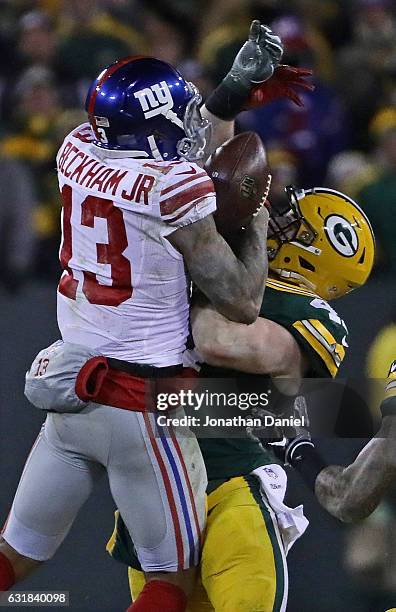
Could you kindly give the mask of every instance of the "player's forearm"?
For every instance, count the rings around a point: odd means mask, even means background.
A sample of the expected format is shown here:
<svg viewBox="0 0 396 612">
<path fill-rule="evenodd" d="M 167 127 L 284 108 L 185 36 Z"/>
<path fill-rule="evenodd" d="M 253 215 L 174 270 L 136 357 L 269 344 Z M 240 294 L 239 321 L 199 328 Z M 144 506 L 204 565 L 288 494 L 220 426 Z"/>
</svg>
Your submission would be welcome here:
<svg viewBox="0 0 396 612">
<path fill-rule="evenodd" d="M 235 126 L 234 120 L 228 121 L 223 120 L 217 117 L 207 110 L 206 106 L 204 104 L 201 108 L 201 112 L 202 116 L 210 121 L 212 125 L 212 136 L 210 141 L 205 150 L 205 157 L 201 161 L 202 166 L 211 154 L 220 146 L 225 142 L 234 136 Z"/>
<path fill-rule="evenodd" d="M 191 278 L 200 290 L 222 315 L 233 321 L 249 324 L 257 319 L 262 301 L 258 296 L 262 294 L 267 272 L 266 267 L 262 262 L 266 260 L 265 236 L 268 219 L 268 212 L 262 209 L 252 223 L 260 227 L 257 233 L 261 235 L 260 245 L 253 249 L 246 258 L 248 264 L 235 256 L 227 242 L 220 236 L 216 230 L 213 218 L 210 216 L 179 229 L 169 235 L 168 239 L 175 248 L 182 254 Z M 258 259 L 257 270 L 253 270 L 254 265 L 251 260 L 255 255 Z"/>
<path fill-rule="evenodd" d="M 268 209 L 262 208 L 259 213 L 252 221 L 244 233 L 238 257 L 245 266 L 251 291 L 251 297 L 259 309 L 261 307 L 268 271 L 267 241 L 266 237 L 267 235 L 269 215 Z"/>
<path fill-rule="evenodd" d="M 229 264 L 221 266 L 220 271 L 216 261 L 221 261 L 222 255 L 221 251 L 212 254 L 206 265 L 201 268 L 207 272 L 199 278 L 193 278 L 198 286 L 221 314 L 231 321 L 248 324 L 253 323 L 257 318 L 261 307 L 268 270 L 266 240 L 268 220 L 268 211 L 264 207 L 252 221 L 245 233 L 240 253 L 232 262 L 229 258 Z M 243 303 L 246 316 L 241 319 L 241 307 Z"/>
<path fill-rule="evenodd" d="M 267 260 L 266 239 L 268 220 L 268 209 L 262 209 L 252 221 L 245 234 L 243 247 L 237 259 L 223 239 L 217 241 L 217 250 L 204 249 L 200 256 L 199 270 L 196 266 L 197 259 L 191 262 L 191 276 L 197 285 L 219 312 L 231 321 L 247 324 L 251 324 L 257 319 L 261 306 L 267 275 Z"/>
<path fill-rule="evenodd" d="M 196 305 L 192 308 L 191 315 L 192 332 L 195 345 L 205 362 L 213 366 L 230 368 L 248 372 L 262 374 L 263 362 L 259 361 L 257 356 L 260 339 L 255 331 L 258 320 L 249 326 L 230 321 L 224 317 L 210 304 L 206 303 L 205 305 Z"/>
<path fill-rule="evenodd" d="M 191 277 L 197 286 L 214 306 L 218 312 L 232 322 L 244 324 L 251 324 L 257 319 L 261 304 L 252 288 L 251 280 L 249 276 L 249 271 L 243 263 L 236 258 L 233 260 L 226 258 L 227 253 L 219 248 L 216 253 L 208 253 L 201 256 L 199 269 L 193 261 L 188 267 Z M 264 286 L 266 278 L 264 268 L 262 274 L 262 286 Z"/>
<path fill-rule="evenodd" d="M 396 447 L 396 440 L 392 438 L 375 438 L 366 445 L 353 463 L 345 468 L 338 466 L 330 466 L 321 471 L 316 480 L 315 487 L 315 493 L 322 506 L 335 517 L 345 522 L 354 522 L 367 517 L 378 505 L 391 482 L 396 479 L 396 468 L 392 457 L 395 453 Z"/>
<path fill-rule="evenodd" d="M 316 478 L 315 487 L 315 494 L 320 504 L 332 515 L 342 521 L 349 522 L 344 518 L 342 510 L 343 502 L 347 484 L 344 474 L 345 468 L 342 466 L 331 465 L 323 469 Z"/>
<path fill-rule="evenodd" d="M 205 317 L 192 328 L 195 345 L 204 361 L 214 366 L 228 368 L 252 374 L 271 374 L 272 365 L 268 354 L 269 350 L 263 350 L 262 338 L 257 336 L 258 331 L 256 325 L 257 321 L 249 325 L 238 324 L 224 319 L 213 326 L 211 324 L 202 329 L 205 324 Z"/>
<path fill-rule="evenodd" d="M 242 325 L 228 320 L 218 313 L 213 306 L 201 299 L 192 307 L 191 318 L 192 331 L 195 344 L 204 361 L 214 366 L 229 368 L 249 373 L 291 378 L 297 383 L 303 374 L 305 366 L 304 358 L 297 343 L 289 331 L 276 323 L 267 319 L 260 317 L 250 325 Z"/>
</svg>

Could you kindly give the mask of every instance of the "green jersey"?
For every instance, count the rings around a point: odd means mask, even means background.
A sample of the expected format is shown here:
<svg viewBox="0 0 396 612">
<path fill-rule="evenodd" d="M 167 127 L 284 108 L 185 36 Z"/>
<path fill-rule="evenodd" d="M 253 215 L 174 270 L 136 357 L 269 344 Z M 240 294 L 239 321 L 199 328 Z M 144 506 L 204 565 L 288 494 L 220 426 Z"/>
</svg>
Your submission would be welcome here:
<svg viewBox="0 0 396 612">
<path fill-rule="evenodd" d="M 275 279 L 269 279 L 266 286 L 260 316 L 276 323 L 287 329 L 294 337 L 308 361 L 307 377 L 334 377 L 345 355 L 348 331 L 343 321 L 328 303 L 309 291 Z M 201 438 L 199 442 L 207 469 L 210 491 L 223 481 L 236 476 L 246 475 L 259 466 L 274 463 L 275 459 L 269 452 L 263 451 L 259 443 L 249 438 Z M 262 385 L 263 376 L 249 375 L 214 367 L 204 364 L 200 372 L 203 377 L 217 378 L 240 377 L 246 389 L 251 388 L 259 379 Z"/>
</svg>

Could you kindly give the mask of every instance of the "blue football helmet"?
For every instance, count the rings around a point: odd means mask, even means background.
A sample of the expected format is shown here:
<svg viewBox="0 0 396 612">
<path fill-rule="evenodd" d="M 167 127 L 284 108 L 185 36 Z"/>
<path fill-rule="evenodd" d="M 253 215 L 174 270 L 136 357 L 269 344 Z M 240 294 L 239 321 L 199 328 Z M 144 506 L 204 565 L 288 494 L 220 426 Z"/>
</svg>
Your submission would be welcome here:
<svg viewBox="0 0 396 612">
<path fill-rule="evenodd" d="M 104 149 L 133 151 L 136 156 L 167 160 L 182 158 L 191 161 L 197 160 L 203 157 L 205 148 L 210 139 L 211 123 L 202 117 L 199 109 L 202 99 L 197 89 L 192 83 L 185 81 L 179 72 L 167 63 L 154 58 L 142 56 L 133 56 L 119 60 L 102 71 L 91 85 L 87 95 L 86 108 L 95 137 L 95 144 Z"/>
</svg>

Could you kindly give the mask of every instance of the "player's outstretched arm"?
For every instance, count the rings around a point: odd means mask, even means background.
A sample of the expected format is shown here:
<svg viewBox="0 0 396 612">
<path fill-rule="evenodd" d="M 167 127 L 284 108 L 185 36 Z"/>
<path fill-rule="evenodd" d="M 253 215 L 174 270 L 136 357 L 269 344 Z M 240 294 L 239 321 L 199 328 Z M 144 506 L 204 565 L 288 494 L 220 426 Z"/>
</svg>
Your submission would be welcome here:
<svg viewBox="0 0 396 612">
<path fill-rule="evenodd" d="M 315 483 L 315 493 L 322 506 L 335 517 L 345 522 L 351 522 L 360 520 L 370 515 L 378 505 L 389 486 L 396 480 L 396 416 L 388 416 L 383 419 L 381 428 L 378 433 L 362 450 L 354 462 L 346 468 L 339 466 L 330 466 L 323 469 L 319 474 Z"/>
<path fill-rule="evenodd" d="M 212 215 L 208 216 L 201 220 L 173 232 L 168 238 L 172 245 L 182 253 L 191 278 L 204 295 L 211 301 L 219 312 L 229 319 L 240 323 L 251 324 L 257 319 L 261 305 L 268 269 L 266 241 L 268 218 L 268 211 L 264 206 L 252 220 L 245 232 L 238 259 L 225 240 L 218 234 Z"/>
<path fill-rule="evenodd" d="M 333 516 L 344 522 L 353 522 L 368 517 L 378 505 L 389 486 L 396 481 L 396 360 L 391 367 L 384 399 L 380 407 L 383 419 L 381 427 L 376 436 L 362 450 L 352 464 L 346 467 L 332 465 L 327 467 L 315 448 L 308 431 L 294 439 L 286 439 L 284 444 L 277 449 L 281 454 L 279 458 L 296 469 L 314 492 L 321 505 Z"/>
<path fill-rule="evenodd" d="M 238 52 L 230 70 L 223 80 L 209 96 L 201 109 L 202 115 L 212 123 L 212 137 L 210 143 L 205 152 L 205 160 L 223 143 L 234 135 L 234 120 L 239 113 L 249 105 L 249 99 L 253 90 L 269 79 L 273 74 L 281 59 L 283 52 L 283 47 L 280 38 L 273 33 L 268 26 L 261 24 L 258 20 L 254 20 L 251 24 L 247 40 Z M 257 105 L 265 104 L 265 100 L 261 102 Z"/>
<path fill-rule="evenodd" d="M 396 481 L 396 361 L 392 364 L 386 389 L 385 397 L 380 408 L 383 417 L 381 427 L 376 436 L 365 446 L 351 465 L 344 467 L 335 465 L 327 466 L 317 451 L 306 426 L 297 428 L 291 438 L 287 432 L 279 440 L 268 442 L 269 446 L 281 462 L 296 469 L 314 493 L 322 506 L 332 515 L 343 522 L 352 522 L 360 520 L 370 515 L 378 505 L 389 486 Z"/>
<path fill-rule="evenodd" d="M 224 120 L 220 118 L 208 111 L 205 105 L 202 106 L 201 111 L 202 116 L 210 121 L 212 128 L 212 134 L 209 143 L 205 149 L 204 157 L 199 161 L 199 165 L 203 166 L 212 153 L 225 142 L 232 138 L 235 133 L 235 120 Z"/>
<path fill-rule="evenodd" d="M 376 508 L 390 484 L 396 480 L 396 360 L 391 365 L 384 398 L 380 407 L 382 418 L 381 428 L 375 437 L 365 446 L 352 464 L 345 468 L 338 466 L 330 466 L 320 471 L 315 482 L 315 493 L 322 506 L 334 516 L 345 522 L 351 522 L 365 518 Z"/>
<path fill-rule="evenodd" d="M 301 378 L 306 367 L 306 360 L 296 340 L 286 328 L 270 320 L 260 317 L 251 325 L 247 326 L 230 321 L 217 312 L 213 305 L 198 299 L 191 312 L 191 318 L 192 330 L 195 346 L 206 363 L 214 366 L 230 368 L 253 374 L 268 374 L 274 377 L 289 377 L 297 380 Z"/>
<path fill-rule="evenodd" d="M 292 466 L 298 471 L 308 486 L 312 489 L 321 505 L 333 516 L 343 522 L 355 522 L 367 517 L 375 510 L 389 486 L 396 480 L 396 463 L 395 459 L 396 441 L 396 417 L 388 417 L 384 421 L 383 425 L 377 435 L 382 437 L 374 438 L 365 446 L 352 464 L 346 467 L 335 465 L 326 466 L 322 458 L 315 448 L 308 432 L 295 438 L 279 440 L 268 444 L 279 459 L 286 465 Z M 394 423 L 387 422 L 392 418 Z"/>
<path fill-rule="evenodd" d="M 292 101 L 298 106 L 304 106 L 304 100 L 300 93 L 315 90 L 314 85 L 308 80 L 313 74 L 311 70 L 280 64 L 283 52 L 282 41 L 269 28 L 255 19 L 251 25 L 248 39 L 239 51 L 228 74 L 218 86 L 208 97 L 201 109 L 202 116 L 208 119 L 212 126 L 212 136 L 205 152 L 204 161 L 223 143 L 234 135 L 234 120 L 241 111 L 253 109 L 262 106 L 280 98 L 286 98 Z"/>
</svg>

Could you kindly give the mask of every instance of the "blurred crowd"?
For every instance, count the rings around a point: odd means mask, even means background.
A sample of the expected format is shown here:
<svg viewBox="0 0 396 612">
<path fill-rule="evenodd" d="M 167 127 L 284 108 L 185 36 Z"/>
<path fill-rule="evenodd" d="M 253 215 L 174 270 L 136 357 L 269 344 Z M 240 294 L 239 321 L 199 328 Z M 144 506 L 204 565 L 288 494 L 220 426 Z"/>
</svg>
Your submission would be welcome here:
<svg viewBox="0 0 396 612">
<path fill-rule="evenodd" d="M 240 114 L 237 129 L 253 129 L 261 135 L 267 145 L 274 175 L 273 198 L 280 197 L 284 184 L 294 183 L 302 187 L 326 185 L 343 191 L 356 198 L 371 218 L 378 241 L 377 271 L 387 275 L 396 269 L 395 217 L 391 210 L 396 201 L 396 10 L 392 0 L 205 0 L 149 0 L 0 0 L 0 104 L 1 108 L 0 141 L 0 193 L 0 281 L 4 290 L 16 291 L 27 278 L 56 279 L 59 273 L 57 254 L 59 239 L 59 201 L 54 163 L 56 152 L 66 133 L 85 118 L 83 107 L 88 84 L 104 66 L 121 57 L 136 53 L 150 54 L 172 63 L 199 86 L 204 97 L 224 76 L 245 37 L 252 18 L 260 18 L 282 37 L 285 47 L 284 63 L 314 69 L 315 92 L 303 92 L 304 107 L 300 108 L 288 100 L 274 102 L 260 109 Z"/>
</svg>

